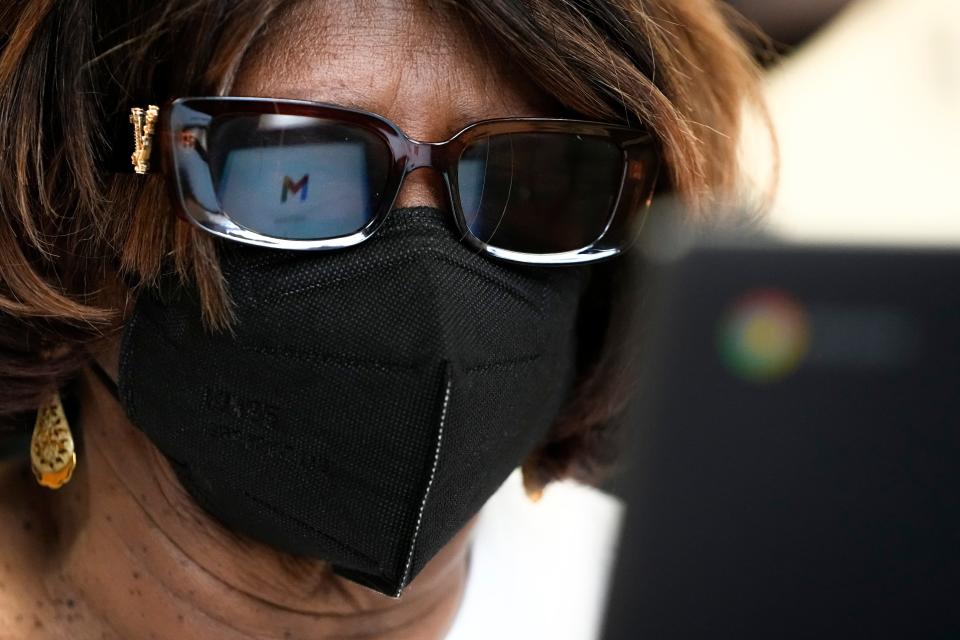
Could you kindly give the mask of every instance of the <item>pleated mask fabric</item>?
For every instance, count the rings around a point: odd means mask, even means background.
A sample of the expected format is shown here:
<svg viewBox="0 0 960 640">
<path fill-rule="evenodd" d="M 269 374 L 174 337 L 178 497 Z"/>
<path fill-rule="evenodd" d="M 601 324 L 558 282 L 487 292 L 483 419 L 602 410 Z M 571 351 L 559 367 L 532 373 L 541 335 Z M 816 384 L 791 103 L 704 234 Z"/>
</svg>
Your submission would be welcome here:
<svg viewBox="0 0 960 640">
<path fill-rule="evenodd" d="M 355 247 L 331 252 L 286 251 L 224 242 L 220 247 L 223 272 L 235 306 L 236 322 L 231 331 L 211 332 L 203 326 L 197 291 L 171 277 L 140 297 L 123 334 L 118 395 L 127 414 L 170 461 L 182 485 L 199 505 L 230 529 L 291 554 L 327 559 L 338 574 L 396 598 L 425 565 L 471 518 L 547 432 L 570 393 L 575 373 L 577 306 L 588 276 L 587 267 L 538 267 L 497 262 L 460 242 L 444 211 L 428 207 L 394 209 L 375 236 Z"/>
</svg>

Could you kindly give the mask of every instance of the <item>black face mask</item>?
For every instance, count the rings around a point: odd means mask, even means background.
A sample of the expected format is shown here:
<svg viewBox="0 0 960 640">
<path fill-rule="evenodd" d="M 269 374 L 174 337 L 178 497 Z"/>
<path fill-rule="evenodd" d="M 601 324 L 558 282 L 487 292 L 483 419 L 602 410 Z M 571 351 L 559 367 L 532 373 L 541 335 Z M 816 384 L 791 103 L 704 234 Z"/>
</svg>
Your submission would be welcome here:
<svg viewBox="0 0 960 640">
<path fill-rule="evenodd" d="M 586 278 L 586 268 L 540 268 L 504 264 L 476 254 L 448 228 L 442 211 L 424 207 L 394 210 L 377 235 L 359 246 L 335 252 L 293 252 L 226 243 L 220 248 L 223 271 L 237 311 L 233 332 L 211 333 L 203 328 L 197 293 L 170 280 L 158 292 L 141 295 L 123 337 L 118 395 L 131 421 L 146 433 L 171 462 L 186 490 L 202 507 L 229 528 L 289 553 L 327 559 L 338 574 L 395 597 L 480 508 L 545 434 L 569 394 L 574 375 L 576 309 Z"/>
</svg>

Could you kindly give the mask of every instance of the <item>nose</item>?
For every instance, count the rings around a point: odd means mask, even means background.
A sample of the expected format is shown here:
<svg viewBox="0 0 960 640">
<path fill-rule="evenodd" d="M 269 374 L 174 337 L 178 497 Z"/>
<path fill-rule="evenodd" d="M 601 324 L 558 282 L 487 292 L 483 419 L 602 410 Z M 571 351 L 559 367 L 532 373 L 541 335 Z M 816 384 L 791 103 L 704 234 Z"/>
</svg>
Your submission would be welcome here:
<svg viewBox="0 0 960 640">
<path fill-rule="evenodd" d="M 426 167 L 421 167 L 408 174 L 394 203 L 394 207 L 430 206 L 438 208 L 446 208 L 448 203 L 440 174 L 436 171 Z"/>
</svg>

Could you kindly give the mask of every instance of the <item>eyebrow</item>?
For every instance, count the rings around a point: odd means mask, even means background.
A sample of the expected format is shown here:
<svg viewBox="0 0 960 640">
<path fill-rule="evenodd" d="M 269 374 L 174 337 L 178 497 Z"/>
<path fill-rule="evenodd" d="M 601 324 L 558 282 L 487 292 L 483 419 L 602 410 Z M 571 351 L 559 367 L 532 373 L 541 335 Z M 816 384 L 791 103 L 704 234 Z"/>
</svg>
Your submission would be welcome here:
<svg viewBox="0 0 960 640">
<path fill-rule="evenodd" d="M 308 91 L 299 87 L 282 87 L 275 91 L 271 91 L 269 95 L 248 97 L 260 97 L 302 100 L 334 105 L 346 108 L 377 113 L 376 108 L 380 106 L 372 103 L 358 92 L 339 89 L 333 91 L 336 95 L 332 98 L 317 100 L 315 91 Z"/>
<path fill-rule="evenodd" d="M 303 100 L 338 106 L 388 117 L 386 113 L 389 109 L 384 105 L 371 100 L 368 95 L 347 87 L 339 87 L 316 91 L 297 86 L 282 86 L 275 90 L 271 90 L 271 95 L 262 97 Z M 563 117 L 558 114 L 534 113 L 528 108 L 519 107 L 514 110 L 497 113 L 485 113 L 472 109 L 461 101 L 458 101 L 451 106 L 456 107 L 450 112 L 454 123 L 453 132 L 468 124 L 479 121 L 504 117 Z M 327 92 L 331 93 L 329 97 L 317 98 L 318 94 L 322 95 Z"/>
</svg>

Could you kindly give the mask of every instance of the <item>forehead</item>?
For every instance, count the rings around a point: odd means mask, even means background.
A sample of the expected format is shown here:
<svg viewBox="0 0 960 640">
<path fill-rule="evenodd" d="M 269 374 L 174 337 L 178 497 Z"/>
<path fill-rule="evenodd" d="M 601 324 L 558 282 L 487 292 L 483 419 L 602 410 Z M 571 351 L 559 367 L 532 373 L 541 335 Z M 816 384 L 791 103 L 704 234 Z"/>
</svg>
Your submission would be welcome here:
<svg viewBox="0 0 960 640">
<path fill-rule="evenodd" d="M 443 139 L 467 123 L 493 117 L 558 115 L 560 109 L 551 98 L 534 86 L 525 73 L 463 17 L 449 11 L 442 14 L 424 3 L 410 0 L 343 1 L 311 0 L 296 2 L 271 21 L 258 41 L 245 58 L 230 93 L 238 95 L 307 99 L 364 109 L 390 118 L 413 137 L 424 140 Z"/>
</svg>

